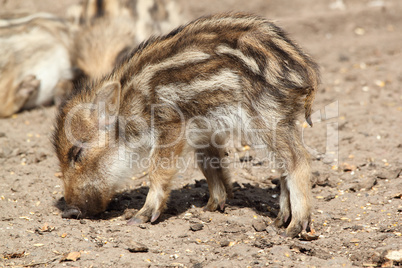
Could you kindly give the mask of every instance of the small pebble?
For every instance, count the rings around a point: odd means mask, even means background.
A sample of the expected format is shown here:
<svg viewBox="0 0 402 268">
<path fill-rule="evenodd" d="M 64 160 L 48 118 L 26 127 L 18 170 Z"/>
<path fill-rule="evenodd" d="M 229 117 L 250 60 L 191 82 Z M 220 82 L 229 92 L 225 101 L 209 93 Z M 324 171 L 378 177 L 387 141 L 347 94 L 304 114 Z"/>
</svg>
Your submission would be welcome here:
<svg viewBox="0 0 402 268">
<path fill-rule="evenodd" d="M 190 230 L 195 231 L 193 232 L 197 231 L 202 230 L 204 226 L 202 223 L 196 223 L 191 225 L 190 226 Z"/>
<path fill-rule="evenodd" d="M 327 196 L 323 199 L 326 201 L 329 201 L 337 197 L 335 196 L 337 195 L 332 194 Z"/>
<path fill-rule="evenodd" d="M 355 225 L 349 228 L 353 231 L 357 231 L 362 230 L 365 228 L 361 225 Z"/>
<path fill-rule="evenodd" d="M 375 174 L 377 178 L 382 179 L 395 179 L 398 175 L 400 171 L 401 170 L 392 170 L 394 171 L 383 169 L 385 170 L 380 171 Z"/>
<path fill-rule="evenodd" d="M 359 179 L 360 181 L 353 184 L 349 187 L 349 190 L 351 190 L 355 192 L 358 191 L 363 190 L 361 189 L 369 190 L 374 186 L 377 184 L 377 179 L 373 177 L 365 177 L 367 178 L 363 178 Z"/>
<path fill-rule="evenodd" d="M 350 57 L 348 55 L 344 54 L 339 54 L 338 59 L 340 62 L 345 62 L 350 61 Z"/>
<path fill-rule="evenodd" d="M 252 221 L 252 225 L 257 232 L 260 232 L 265 231 L 267 226 L 265 222 L 261 219 L 255 219 Z"/>
<path fill-rule="evenodd" d="M 220 246 L 222 247 L 226 247 L 229 246 L 230 242 L 229 240 L 223 240 L 220 242 Z"/>
<path fill-rule="evenodd" d="M 131 241 L 126 242 L 127 249 L 131 252 L 133 253 L 142 252 L 148 252 L 148 247 L 141 243 L 130 240 Z"/>
<path fill-rule="evenodd" d="M 148 227 L 144 224 L 139 224 L 138 227 L 142 229 L 146 229 Z"/>
<path fill-rule="evenodd" d="M 319 235 L 312 232 L 308 233 L 306 231 L 302 231 L 300 234 L 300 237 L 302 240 L 309 241 L 317 240 L 319 237 Z"/>
<path fill-rule="evenodd" d="M 397 262 L 401 262 L 402 260 L 402 249 L 398 250 L 388 251 L 386 255 L 385 256 L 386 259 Z"/>
</svg>

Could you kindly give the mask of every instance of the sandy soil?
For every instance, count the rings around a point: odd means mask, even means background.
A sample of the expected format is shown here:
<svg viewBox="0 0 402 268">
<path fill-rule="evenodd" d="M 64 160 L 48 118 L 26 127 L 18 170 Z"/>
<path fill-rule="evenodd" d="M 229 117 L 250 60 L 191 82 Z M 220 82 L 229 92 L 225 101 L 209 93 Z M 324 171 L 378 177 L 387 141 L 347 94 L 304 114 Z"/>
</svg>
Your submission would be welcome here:
<svg viewBox="0 0 402 268">
<path fill-rule="evenodd" d="M 145 177 L 134 180 L 129 188 L 115 199 L 106 212 L 96 219 L 73 220 L 61 218 L 63 192 L 57 160 L 49 141 L 55 112 L 55 107 L 45 107 L 21 113 L 0 122 L 0 266 L 147 267 L 351 267 L 398 266 L 402 263 L 390 260 L 402 250 L 402 119 L 402 45 L 402 4 L 400 0 L 375 1 L 363 0 L 344 0 L 345 6 L 335 5 L 336 1 L 309 0 L 303 1 L 277 0 L 243 1 L 239 0 L 211 1 L 180 1 L 193 18 L 207 13 L 230 10 L 251 11 L 274 20 L 317 60 L 322 68 L 322 82 L 315 104 L 315 127 L 303 129 L 305 142 L 313 154 L 314 188 L 313 228 L 319 236 L 317 241 L 283 238 L 271 225 L 278 211 L 278 175 L 264 162 L 232 160 L 239 166 L 233 170 L 234 199 L 230 200 L 224 212 L 202 212 L 208 198 L 207 185 L 200 172 L 191 168 L 178 176 L 167 211 L 156 224 L 126 226 L 126 218 L 142 206 L 147 192 L 147 181 Z M 3 1 L 0 9 L 12 10 L 18 7 L 30 10 L 49 11 L 63 15 L 66 6 L 74 1 Z"/>
</svg>

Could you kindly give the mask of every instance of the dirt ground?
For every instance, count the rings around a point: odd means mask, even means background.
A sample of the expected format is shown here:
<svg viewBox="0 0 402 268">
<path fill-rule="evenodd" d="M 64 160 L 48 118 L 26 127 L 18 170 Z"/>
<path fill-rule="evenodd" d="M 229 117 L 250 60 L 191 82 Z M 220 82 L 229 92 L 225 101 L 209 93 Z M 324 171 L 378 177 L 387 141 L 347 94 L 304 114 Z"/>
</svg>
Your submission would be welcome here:
<svg viewBox="0 0 402 268">
<path fill-rule="evenodd" d="M 0 266 L 99 267 L 371 267 L 379 266 L 389 267 L 401 265 L 402 243 L 402 66 L 402 2 L 398 0 L 346 0 L 342 1 L 328 0 L 262 0 L 182 1 L 184 8 L 191 18 L 210 13 L 230 10 L 251 11 L 271 19 L 288 31 L 290 35 L 319 62 L 322 73 L 322 84 L 316 98 L 313 128 L 300 127 L 304 134 L 304 140 L 313 155 L 314 185 L 313 191 L 314 202 L 312 227 L 319 236 L 316 241 L 284 238 L 271 225 L 278 211 L 278 175 L 265 161 L 257 163 L 254 151 L 246 151 L 253 157 L 233 158 L 234 199 L 229 200 L 224 212 L 203 212 L 202 208 L 208 200 L 207 185 L 200 172 L 191 168 L 177 176 L 167 211 L 156 224 L 147 223 L 137 226 L 126 226 L 126 218 L 141 207 L 148 191 L 146 176 L 135 179 L 127 190 L 115 198 L 108 210 L 96 219 L 62 219 L 61 215 L 63 191 L 56 157 L 49 140 L 56 109 L 50 106 L 23 112 L 0 122 Z M 1 10 L 24 9 L 53 12 L 63 16 L 66 7 L 75 1 L 11 1 L 1 0 Z"/>
</svg>

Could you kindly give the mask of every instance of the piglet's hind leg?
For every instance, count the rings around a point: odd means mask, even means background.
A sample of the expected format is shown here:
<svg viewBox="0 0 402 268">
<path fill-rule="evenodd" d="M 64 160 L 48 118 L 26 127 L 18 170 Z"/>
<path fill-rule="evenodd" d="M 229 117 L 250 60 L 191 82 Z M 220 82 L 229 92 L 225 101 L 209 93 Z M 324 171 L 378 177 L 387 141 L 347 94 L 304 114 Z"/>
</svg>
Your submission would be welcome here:
<svg viewBox="0 0 402 268">
<path fill-rule="evenodd" d="M 202 149 L 198 149 L 196 152 L 196 157 L 198 165 L 200 169 L 203 173 L 207 180 L 209 189 L 210 196 L 207 204 L 204 210 L 213 211 L 219 208 L 219 209 L 223 210 L 225 205 L 226 199 L 227 197 L 232 198 L 232 189 L 230 177 L 229 173 L 226 166 L 225 167 L 226 162 L 221 160 L 225 157 L 225 153 L 223 149 L 210 146 L 208 148 Z"/>
</svg>

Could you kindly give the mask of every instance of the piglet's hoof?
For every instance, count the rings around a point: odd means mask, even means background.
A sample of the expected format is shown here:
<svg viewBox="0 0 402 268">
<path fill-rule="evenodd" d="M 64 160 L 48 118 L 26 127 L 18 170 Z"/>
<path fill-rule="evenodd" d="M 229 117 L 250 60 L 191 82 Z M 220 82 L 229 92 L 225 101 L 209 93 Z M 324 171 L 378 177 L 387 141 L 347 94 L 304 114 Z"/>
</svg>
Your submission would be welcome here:
<svg viewBox="0 0 402 268">
<path fill-rule="evenodd" d="M 154 213 L 153 213 L 151 217 L 146 216 L 142 215 L 138 215 L 138 214 L 133 217 L 129 220 L 128 220 L 127 224 L 130 225 L 135 225 L 144 223 L 149 221 L 152 223 L 156 221 L 159 217 L 160 216 L 160 212 L 158 211 Z"/>
<path fill-rule="evenodd" d="M 146 222 L 146 221 L 139 217 L 134 217 L 132 218 L 127 221 L 127 225 L 136 225 L 141 224 Z"/>
</svg>

